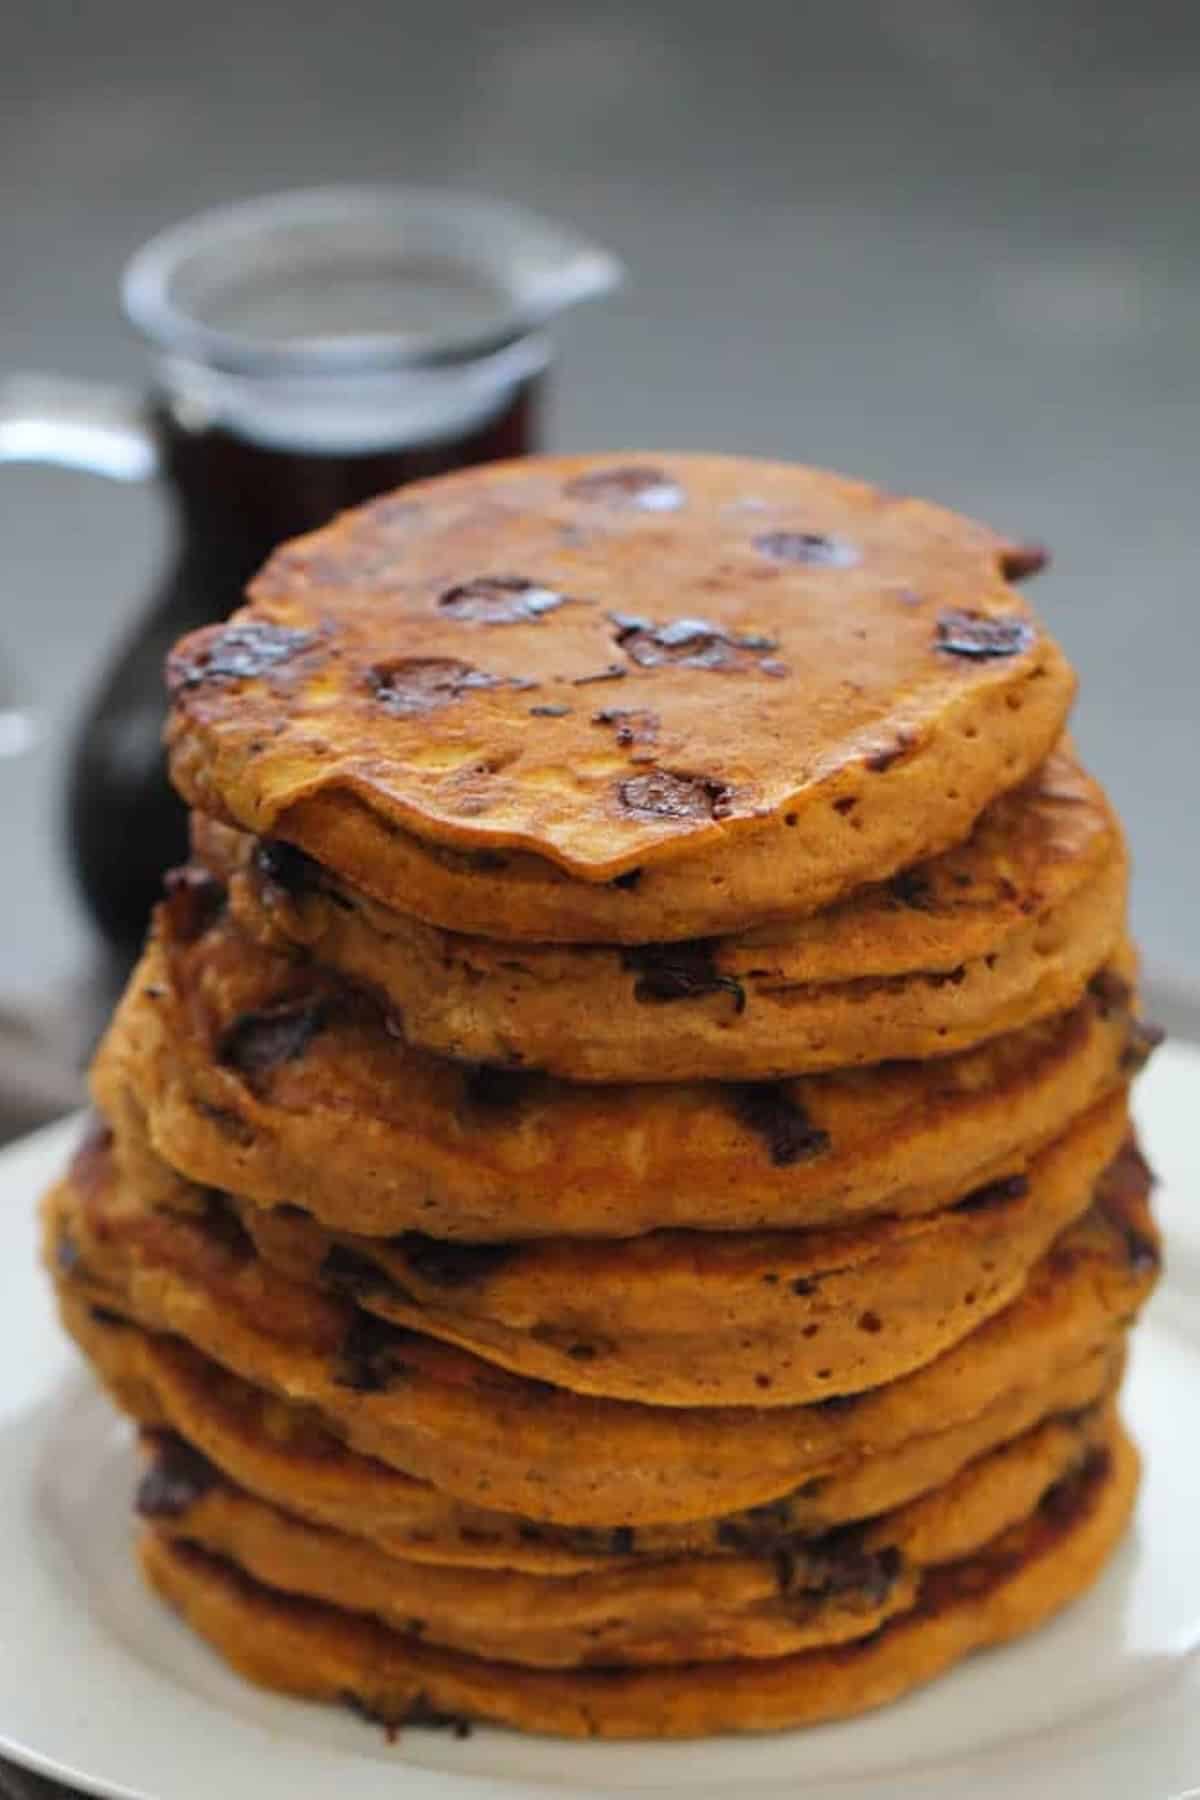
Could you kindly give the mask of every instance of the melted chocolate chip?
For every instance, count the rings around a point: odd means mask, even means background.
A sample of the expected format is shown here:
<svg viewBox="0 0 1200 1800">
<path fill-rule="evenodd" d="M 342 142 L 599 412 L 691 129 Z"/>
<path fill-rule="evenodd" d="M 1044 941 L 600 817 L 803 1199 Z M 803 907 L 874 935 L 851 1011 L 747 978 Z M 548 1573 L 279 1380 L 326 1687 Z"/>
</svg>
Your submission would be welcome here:
<svg viewBox="0 0 1200 1800">
<path fill-rule="evenodd" d="M 444 591 L 437 603 L 441 611 L 458 620 L 481 623 L 500 624 L 523 623 L 538 620 L 567 602 L 567 596 L 521 576 L 504 575 L 500 576 L 482 576 Z"/>
<path fill-rule="evenodd" d="M 89 1309 L 89 1317 L 97 1324 L 107 1327 L 123 1327 L 127 1322 L 121 1314 L 109 1308 L 99 1305 L 91 1305 Z"/>
<path fill-rule="evenodd" d="M 319 1277 L 325 1284 L 354 1299 L 377 1297 L 396 1292 L 396 1286 L 378 1264 L 367 1257 L 342 1245 L 334 1244 L 320 1263 Z M 401 1293 L 396 1297 L 409 1298 Z"/>
<path fill-rule="evenodd" d="M 729 816 L 733 808 L 734 790 L 726 784 L 706 777 L 661 770 L 622 780 L 617 787 L 618 799 L 624 810 L 637 817 L 672 820 L 705 818 L 719 820 Z"/>
<path fill-rule="evenodd" d="M 658 626 L 645 619 L 626 614 L 610 614 L 616 630 L 616 642 L 629 658 L 641 667 L 649 668 L 667 665 L 718 671 L 740 669 L 753 663 L 759 655 L 778 649 L 777 641 L 760 634 L 734 634 L 702 619 L 682 618 Z"/>
<path fill-rule="evenodd" d="M 635 1535 L 634 1528 L 629 1526 L 620 1526 L 612 1529 L 609 1536 L 609 1545 L 612 1553 L 622 1555 L 629 1555 L 633 1553 L 635 1546 Z"/>
<path fill-rule="evenodd" d="M 1004 577 L 1011 581 L 1018 581 L 1036 575 L 1046 568 L 1050 560 L 1049 550 L 1041 544 L 1030 542 L 1010 546 L 1001 554 L 1000 565 Z"/>
<path fill-rule="evenodd" d="M 164 893 L 163 908 L 171 935 L 177 942 L 185 944 L 196 942 L 215 922 L 226 904 L 226 889 L 224 883 L 208 871 L 198 866 L 187 865 L 168 871 L 164 878 Z"/>
<path fill-rule="evenodd" d="M 647 466 L 620 466 L 588 472 L 567 482 L 563 491 L 569 498 L 616 507 L 626 507 L 652 512 L 677 511 L 684 503 L 684 494 L 679 484 L 663 471 Z"/>
<path fill-rule="evenodd" d="M 897 874 L 887 884 L 888 895 L 895 903 L 908 909 L 929 912 L 935 910 L 935 902 L 931 884 L 927 878 L 916 870 L 910 869 Z"/>
<path fill-rule="evenodd" d="M 167 661 L 167 686 L 172 695 L 206 682 L 252 679 L 263 676 L 282 663 L 300 654 L 315 642 L 315 634 L 265 622 L 250 621 L 226 626 L 220 630 L 203 634 L 199 646 L 193 650 L 180 649 L 172 652 Z"/>
<path fill-rule="evenodd" d="M 891 744 L 876 751 L 866 758 L 865 765 L 868 770 L 880 773 L 885 772 L 905 756 L 912 747 L 913 741 L 909 735 L 900 733 Z"/>
<path fill-rule="evenodd" d="M 1022 1174 L 1016 1174 L 981 1186 L 955 1202 L 951 1210 L 957 1213 L 969 1215 L 1001 1210 L 1030 1193 L 1030 1183 L 1028 1177 Z"/>
<path fill-rule="evenodd" d="M 487 1064 L 479 1064 L 467 1068 L 463 1075 L 463 1094 L 470 1106 L 489 1111 L 511 1111 L 528 1098 L 534 1079 L 530 1072 Z"/>
<path fill-rule="evenodd" d="M 220 1481 L 219 1472 L 205 1456 L 173 1432 L 164 1432 L 154 1435 L 156 1454 L 140 1480 L 135 1499 L 135 1509 L 142 1517 L 180 1519 Z"/>
<path fill-rule="evenodd" d="M 737 978 L 719 972 L 715 962 L 715 944 L 709 940 L 693 940 L 666 944 L 647 944 L 627 948 L 622 953 L 622 967 L 637 973 L 633 997 L 640 1003 L 665 1003 L 696 998 L 718 992 L 733 994 L 735 1012 L 740 1015 L 746 1008 L 746 991 Z"/>
<path fill-rule="evenodd" d="M 819 1291 L 819 1281 L 814 1278 L 804 1277 L 796 1277 L 789 1283 L 791 1294 L 801 1297 L 808 1297 Z"/>
<path fill-rule="evenodd" d="M 460 699 L 466 694 L 492 688 L 500 684 L 498 678 L 457 659 L 449 658 L 407 658 L 376 665 L 367 673 L 367 684 L 376 702 L 393 717 L 413 717 L 427 714 Z"/>
<path fill-rule="evenodd" d="M 1025 652 L 1034 641 L 1034 628 L 1025 620 L 1015 617 L 995 617 L 966 610 L 952 611 L 941 613 L 937 624 L 935 640 L 936 648 L 944 653 L 972 660 L 992 660 L 1009 658 Z"/>
<path fill-rule="evenodd" d="M 545 704 L 532 706 L 529 710 L 531 716 L 557 718 L 567 716 L 572 712 L 570 707 L 560 704 Z"/>
<path fill-rule="evenodd" d="M 760 553 L 774 560 L 799 565 L 849 568 L 860 560 L 860 553 L 852 544 L 825 534 L 801 531 L 777 530 L 755 536 L 753 545 Z"/>
<path fill-rule="evenodd" d="M 263 838 L 256 843 L 253 855 L 254 867 L 260 878 L 289 899 L 298 899 L 320 888 L 322 881 L 322 872 L 319 864 L 305 852 L 295 846 L 276 838 Z"/>
<path fill-rule="evenodd" d="M 250 1077 L 267 1073 L 302 1056 L 326 1022 L 324 1004 L 317 1002 L 284 1003 L 266 1010 L 241 1014 L 223 1033 L 217 1049 L 217 1061 Z"/>
<path fill-rule="evenodd" d="M 1128 1040 L 1122 1052 L 1120 1063 L 1122 1071 L 1128 1074 L 1136 1073 L 1144 1067 L 1153 1053 L 1165 1041 L 1166 1031 L 1149 1021 L 1135 1019 L 1132 1023 Z"/>
<path fill-rule="evenodd" d="M 612 879 L 610 886 L 627 891 L 631 891 L 637 888 L 642 878 L 643 870 L 639 867 L 635 867 Z"/>
<path fill-rule="evenodd" d="M 661 720 L 655 712 L 648 710 L 609 708 L 592 714 L 592 723 L 600 725 L 615 727 L 615 735 L 618 746 L 625 748 L 637 745 L 647 745 L 656 743 L 661 726 Z"/>
<path fill-rule="evenodd" d="M 1133 997 L 1133 991 L 1129 982 L 1112 969 L 1102 969 L 1088 982 L 1088 992 L 1098 1002 L 1103 1015 L 1107 1017 L 1110 1010 L 1123 1010 L 1129 1006 Z"/>
<path fill-rule="evenodd" d="M 403 1359 L 403 1346 L 412 1339 L 413 1334 L 366 1313 L 357 1313 L 342 1342 L 333 1375 L 337 1384 L 361 1393 L 384 1392 L 407 1375 L 408 1369 Z"/>
<path fill-rule="evenodd" d="M 404 1257 L 408 1267 L 421 1281 L 438 1288 L 453 1289 L 479 1284 L 517 1257 L 518 1246 L 505 1243 L 474 1243 L 439 1240 L 411 1230 L 390 1242 Z"/>
<path fill-rule="evenodd" d="M 813 1125 L 802 1105 L 796 1100 L 789 1084 L 784 1082 L 762 1081 L 733 1086 L 730 1091 L 735 1113 L 740 1123 L 764 1140 L 774 1166 L 787 1166 L 813 1159 L 827 1152 L 830 1146 L 829 1133 Z"/>
</svg>

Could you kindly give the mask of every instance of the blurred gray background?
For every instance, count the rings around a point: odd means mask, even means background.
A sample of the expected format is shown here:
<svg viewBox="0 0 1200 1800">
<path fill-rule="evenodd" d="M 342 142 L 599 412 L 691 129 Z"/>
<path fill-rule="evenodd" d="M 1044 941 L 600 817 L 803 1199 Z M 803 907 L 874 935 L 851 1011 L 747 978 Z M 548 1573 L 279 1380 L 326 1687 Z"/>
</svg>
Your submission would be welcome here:
<svg viewBox="0 0 1200 1800">
<path fill-rule="evenodd" d="M 137 381 L 143 357 L 119 317 L 115 285 L 128 252 L 163 223 L 213 202 L 293 185 L 384 179 L 455 183 L 521 200 L 577 223 L 629 261 L 629 289 L 566 324 L 548 434 L 559 447 L 715 447 L 814 460 L 932 496 L 1053 546 L 1056 563 L 1035 594 L 1082 671 L 1078 736 L 1127 817 L 1137 857 L 1136 919 L 1156 984 L 1180 1019 L 1200 985 L 1196 584 L 1196 442 L 1200 427 L 1200 8 L 1028 0 L 917 0 L 804 7 L 795 0 L 556 0 L 250 4 L 227 15 L 163 0 L 43 1 L 7 11 L 0 71 L 0 373 L 29 368 Z M 64 733 L 109 648 L 148 595 L 167 537 L 158 495 L 61 473 L 0 469 L 0 654 L 44 719 L 36 751 L 1 763 L 0 1008 L 34 1002 L 76 1027 L 94 951 L 64 873 L 58 834 Z"/>
</svg>

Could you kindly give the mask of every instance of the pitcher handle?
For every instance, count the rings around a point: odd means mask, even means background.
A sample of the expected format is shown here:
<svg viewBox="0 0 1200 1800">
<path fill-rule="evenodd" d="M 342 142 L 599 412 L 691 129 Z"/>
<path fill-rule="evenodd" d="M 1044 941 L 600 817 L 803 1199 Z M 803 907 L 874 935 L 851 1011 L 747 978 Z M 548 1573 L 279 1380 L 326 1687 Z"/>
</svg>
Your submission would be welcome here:
<svg viewBox="0 0 1200 1800">
<path fill-rule="evenodd" d="M 159 450 L 140 396 L 131 390 L 99 382 L 25 372 L 0 379 L 0 462 L 50 465 L 90 472 L 125 482 L 141 482 L 154 477 L 160 466 Z"/>
</svg>

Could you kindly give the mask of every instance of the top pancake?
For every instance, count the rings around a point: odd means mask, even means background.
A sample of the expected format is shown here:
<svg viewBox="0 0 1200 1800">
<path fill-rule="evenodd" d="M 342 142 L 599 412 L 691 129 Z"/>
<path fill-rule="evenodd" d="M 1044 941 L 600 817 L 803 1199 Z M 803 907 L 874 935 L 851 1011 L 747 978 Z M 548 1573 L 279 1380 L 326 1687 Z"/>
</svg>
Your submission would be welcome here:
<svg viewBox="0 0 1200 1800">
<path fill-rule="evenodd" d="M 188 636 L 170 659 L 172 772 L 186 799 L 228 822 L 293 842 L 385 904 L 451 928 L 550 941 L 639 942 L 734 930 L 766 918 L 807 911 L 965 837 L 985 804 L 1032 773 L 1060 734 L 1074 684 L 1066 661 L 1006 579 L 1032 566 L 1020 547 L 944 510 L 816 471 L 732 458 L 672 455 L 634 463 L 609 457 L 541 458 L 462 472 L 377 502 L 278 552 L 251 587 L 251 603 L 230 622 Z"/>
</svg>

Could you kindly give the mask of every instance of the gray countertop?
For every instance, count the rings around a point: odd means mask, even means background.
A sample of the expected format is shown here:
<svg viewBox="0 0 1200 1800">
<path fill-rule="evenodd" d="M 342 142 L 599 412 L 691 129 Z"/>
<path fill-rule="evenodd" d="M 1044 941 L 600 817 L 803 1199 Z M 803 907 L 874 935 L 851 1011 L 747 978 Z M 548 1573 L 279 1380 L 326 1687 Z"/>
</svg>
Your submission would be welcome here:
<svg viewBox="0 0 1200 1800">
<path fill-rule="evenodd" d="M 348 11 L 302 0 L 252 5 L 218 28 L 210 9 L 114 0 L 99 8 L 46 0 L 11 12 L 0 70 L 1 370 L 30 367 L 133 380 L 142 365 L 117 313 L 114 288 L 125 254 L 158 225 L 207 203 L 260 190 L 339 179 L 446 181 L 507 194 L 577 222 L 628 259 L 634 279 L 619 299 L 570 320 L 552 410 L 551 437 L 558 446 L 708 446 L 807 458 L 930 495 L 1054 546 L 1056 562 L 1035 593 L 1082 671 L 1078 735 L 1127 817 L 1137 859 L 1136 920 L 1152 969 L 1178 993 L 1200 989 L 1200 838 L 1193 784 L 1197 755 L 1194 442 L 1200 422 L 1200 247 L 1194 200 L 1200 153 L 1200 11 L 1182 6 L 963 0 L 808 8 L 772 0 L 704 1 L 443 0 L 434 8 L 371 0 Z M 56 993 L 67 1008 L 93 953 L 60 863 L 58 798 L 65 729 L 102 657 L 145 597 L 166 538 L 159 497 L 70 475 L 7 468 L 0 476 L 0 654 L 41 711 L 45 735 L 33 754 L 0 763 L 0 806 L 7 858 L 0 953 L 0 1003 Z"/>
</svg>

